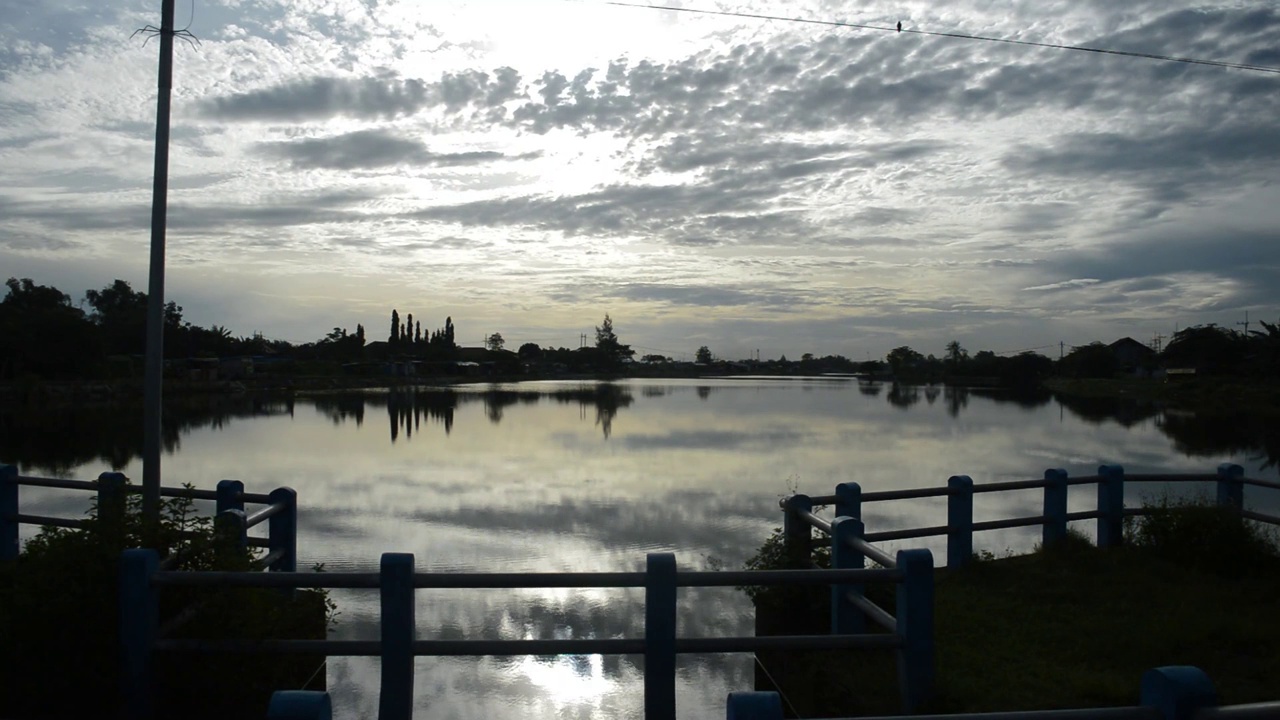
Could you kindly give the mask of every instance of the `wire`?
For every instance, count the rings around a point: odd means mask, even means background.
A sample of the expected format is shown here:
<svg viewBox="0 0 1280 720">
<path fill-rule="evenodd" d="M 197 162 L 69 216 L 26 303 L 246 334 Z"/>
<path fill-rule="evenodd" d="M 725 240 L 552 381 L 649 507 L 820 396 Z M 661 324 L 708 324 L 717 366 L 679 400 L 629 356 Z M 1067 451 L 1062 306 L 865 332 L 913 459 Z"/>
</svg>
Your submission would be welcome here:
<svg viewBox="0 0 1280 720">
<path fill-rule="evenodd" d="M 619 0 L 606 0 L 602 4 L 623 7 L 664 10 L 676 12 L 789 22 L 880 31 L 972 40 L 1132 57 L 1276 74 L 1280 74 L 1280 67 L 1165 55 L 1101 48 L 1030 41 L 948 32 L 942 32 L 884 26 L 805 18 L 795 18 L 752 13 L 701 9 L 623 2 Z"/>
</svg>

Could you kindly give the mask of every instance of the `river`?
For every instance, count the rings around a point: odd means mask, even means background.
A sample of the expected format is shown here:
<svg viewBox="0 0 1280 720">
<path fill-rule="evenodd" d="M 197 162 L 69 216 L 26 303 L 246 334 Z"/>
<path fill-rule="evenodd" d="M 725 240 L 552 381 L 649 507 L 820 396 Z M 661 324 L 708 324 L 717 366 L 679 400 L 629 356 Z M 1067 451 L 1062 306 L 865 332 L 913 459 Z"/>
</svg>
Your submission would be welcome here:
<svg viewBox="0 0 1280 720">
<path fill-rule="evenodd" d="M 299 491 L 299 569 L 322 563 L 328 571 L 376 570 L 381 552 L 412 552 L 422 571 L 570 571 L 641 570 L 646 552 L 673 551 L 682 569 L 739 568 L 781 520 L 776 501 L 789 491 L 828 494 L 837 482 L 857 481 L 866 491 L 944 485 L 949 475 L 968 474 L 976 483 L 1041 477 L 1046 468 L 1063 467 L 1072 475 L 1092 475 L 1100 463 L 1119 463 L 1129 472 L 1211 472 L 1220 461 L 1238 462 L 1250 477 L 1277 479 L 1280 433 L 1262 417 L 1208 417 L 1120 400 L 1067 401 L 1044 391 L 1018 397 L 961 388 L 899 386 L 830 378 L 722 378 L 702 380 L 637 380 L 614 383 L 540 382 L 332 393 L 291 399 L 189 398 L 166 408 L 164 480 L 212 488 L 220 478 L 241 479 L 251 492 L 289 485 Z M 418 659 L 415 689 L 419 716 L 478 719 L 639 717 L 642 700 L 639 658 L 588 656 L 551 658 Z M 642 595 L 626 590 L 448 590 L 417 593 L 418 638 L 638 637 L 642 629 Z M 141 409 L 132 405 L 48 409 L 0 408 L 0 458 L 28 474 L 90 479 L 111 468 L 141 479 Z M 725 693 L 752 684 L 751 658 L 740 654 L 681 657 L 677 700 L 681 717 L 721 716 Z M 751 634 L 751 606 L 736 589 L 681 590 L 679 620 L 682 636 Z M 332 658 L 326 677 L 339 718 L 376 717 L 379 665 L 370 658 Z M 376 639 L 378 600 L 373 591 L 334 591 L 340 614 L 332 639 Z M 944 500 L 867 505 L 865 521 L 871 531 L 945 523 Z M 976 520 L 1039 514 L 1039 492 L 978 495 Z M 22 512 L 77 517 L 86 507 L 84 494 L 24 488 Z M 974 548 L 999 554 L 1030 549 L 1037 531 L 1021 529 L 979 534 Z M 1280 501 L 1246 490 L 1246 507 L 1277 513 Z M 1071 491 L 1071 511 L 1096 507 L 1091 487 Z M 1128 504 L 1165 491 L 1129 485 Z M 944 563 L 945 549 L 940 541 L 928 545 Z"/>
</svg>

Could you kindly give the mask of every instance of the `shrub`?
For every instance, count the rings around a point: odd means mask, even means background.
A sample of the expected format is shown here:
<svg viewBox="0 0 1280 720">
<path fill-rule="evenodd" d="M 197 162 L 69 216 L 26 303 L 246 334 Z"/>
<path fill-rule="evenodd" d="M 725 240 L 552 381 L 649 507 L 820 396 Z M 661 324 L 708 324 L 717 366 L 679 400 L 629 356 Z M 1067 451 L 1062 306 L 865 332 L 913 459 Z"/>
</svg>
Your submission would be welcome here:
<svg viewBox="0 0 1280 720">
<path fill-rule="evenodd" d="M 1127 528 L 1127 540 L 1135 547 L 1171 563 L 1227 578 L 1239 578 L 1280 565 L 1280 550 L 1274 532 L 1244 519 L 1235 510 L 1210 503 L 1206 498 L 1186 499 L 1173 499 L 1166 495 L 1157 499 L 1144 501 L 1145 514 L 1138 516 Z"/>
<path fill-rule="evenodd" d="M 145 545 L 159 549 L 162 558 L 177 554 L 179 570 L 261 570 L 254 553 L 215 535 L 210 518 L 197 515 L 190 499 L 164 499 L 160 527 L 147 530 L 141 520 L 140 497 L 132 493 L 118 521 L 104 519 L 95 504 L 81 529 L 46 527 L 27 543 L 17 561 L 0 567 L 0 653 L 4 654 L 7 687 L 0 689 L 0 716 L 86 717 L 103 715 L 119 701 L 118 566 L 123 549 Z M 157 707 L 162 716 L 202 717 L 263 714 L 271 690 L 301 686 L 323 658 L 217 656 L 176 654 L 156 657 Z M 332 605 L 323 591 L 301 591 L 291 596 L 275 591 L 246 589 L 214 591 L 206 588 L 170 587 L 160 593 L 160 626 L 192 607 L 200 607 L 180 630 L 182 637 L 323 637 Z"/>
</svg>

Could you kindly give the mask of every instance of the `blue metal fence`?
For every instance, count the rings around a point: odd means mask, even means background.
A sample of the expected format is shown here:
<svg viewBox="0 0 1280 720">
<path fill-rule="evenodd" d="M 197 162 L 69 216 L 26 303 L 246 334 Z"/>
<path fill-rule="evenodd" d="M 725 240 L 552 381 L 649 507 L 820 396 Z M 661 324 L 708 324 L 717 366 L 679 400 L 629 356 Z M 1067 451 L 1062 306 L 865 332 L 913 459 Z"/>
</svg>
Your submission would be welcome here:
<svg viewBox="0 0 1280 720">
<path fill-rule="evenodd" d="M 297 542 L 297 493 L 291 488 L 278 488 L 267 494 L 245 492 L 242 481 L 222 480 L 214 491 L 182 487 L 161 487 L 161 497 L 214 501 L 215 505 L 215 523 L 220 531 L 235 539 L 239 546 L 267 549 L 263 562 L 269 570 L 289 572 L 296 570 Z M 80 529 L 85 526 L 85 519 L 23 514 L 20 509 L 20 488 L 26 486 L 96 492 L 99 518 L 108 521 L 124 519 L 127 494 L 141 494 L 141 487 L 130 485 L 127 476 L 116 472 L 103 472 L 95 482 L 24 476 L 12 465 L 0 465 L 0 562 L 18 558 L 20 550 L 20 524 Z M 250 529 L 264 522 L 268 525 L 268 537 L 249 536 Z M 246 504 L 267 506 L 246 516 Z"/>
<path fill-rule="evenodd" d="M 384 553 L 380 573 L 304 573 L 174 572 L 160 570 L 154 550 L 126 550 L 121 563 L 121 612 L 123 664 L 127 671 L 124 698 L 130 718 L 151 718 L 155 655 L 172 652 L 236 653 L 322 653 L 335 656 L 376 656 L 381 658 L 380 719 L 407 720 L 412 716 L 415 657 L 568 654 L 643 654 L 645 718 L 668 720 L 675 717 L 676 655 L 690 653 L 725 653 L 780 649 L 898 648 L 911 671 L 910 682 L 926 689 L 933 673 L 932 602 L 932 559 L 928 551 L 901 551 L 895 569 L 735 571 L 679 571 L 672 553 L 650 553 L 645 572 L 583 573 L 415 573 L 412 554 Z M 641 638 L 554 640 L 416 640 L 414 590 L 425 588 L 538 588 L 542 587 L 605 588 L 645 588 L 645 629 Z M 161 637 L 158 619 L 160 591 L 171 586 L 313 588 L 377 588 L 381 594 L 381 623 L 379 640 L 199 640 Z M 896 583 L 899 597 L 896 632 L 754 637 L 680 638 L 676 632 L 676 590 L 681 587 L 727 587 L 834 583 L 849 584 Z"/>
<path fill-rule="evenodd" d="M 1047 469 L 1042 480 L 1010 481 L 975 485 L 969 476 L 952 476 L 945 487 L 922 488 L 864 493 L 858 483 L 841 483 L 831 496 L 792 495 L 779 502 L 785 512 L 784 531 L 791 554 L 806 567 L 812 547 L 811 528 L 823 532 L 834 553 L 841 544 L 882 564 L 887 554 L 872 545 L 877 542 L 945 536 L 947 540 L 947 568 L 959 568 L 972 560 L 974 532 L 1041 525 L 1043 543 L 1048 546 L 1065 539 L 1069 521 L 1097 520 L 1097 543 L 1101 548 L 1122 545 L 1124 518 L 1148 513 L 1144 508 L 1126 508 L 1123 501 L 1127 482 L 1164 483 L 1214 482 L 1218 505 L 1237 511 L 1242 518 L 1280 526 L 1280 517 L 1244 509 L 1244 487 L 1280 489 L 1280 482 L 1245 477 L 1241 466 L 1223 462 L 1213 474 L 1127 474 L 1120 465 L 1100 465 L 1097 475 L 1070 479 L 1064 469 Z M 861 519 L 863 503 L 936 497 L 947 497 L 947 525 L 874 532 L 867 532 L 864 524 L 849 526 L 849 538 L 836 543 L 830 530 L 845 518 Z M 1043 488 L 1043 511 L 1041 515 L 977 522 L 973 521 L 973 496 L 977 494 Z M 1097 485 L 1097 510 L 1068 513 L 1068 487 L 1089 484 Z M 812 512 L 816 505 L 835 505 L 835 520 L 827 520 Z"/>
</svg>

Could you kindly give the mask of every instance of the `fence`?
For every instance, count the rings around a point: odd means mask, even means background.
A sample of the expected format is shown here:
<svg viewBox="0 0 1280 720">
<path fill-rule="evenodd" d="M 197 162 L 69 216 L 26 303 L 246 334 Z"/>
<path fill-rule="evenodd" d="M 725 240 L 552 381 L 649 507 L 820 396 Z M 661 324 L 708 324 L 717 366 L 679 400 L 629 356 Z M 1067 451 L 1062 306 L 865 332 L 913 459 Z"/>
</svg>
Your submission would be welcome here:
<svg viewBox="0 0 1280 720">
<path fill-rule="evenodd" d="M 215 501 L 215 525 L 241 547 L 263 548 L 268 551 L 262 563 L 272 572 L 292 572 L 296 570 L 297 544 L 297 493 L 291 488 L 278 488 L 267 494 L 247 493 L 241 481 L 222 480 L 214 491 L 185 488 L 162 487 L 160 495 L 164 497 Z M 83 529 L 86 520 L 25 514 L 20 512 L 20 488 L 24 486 L 88 491 L 96 493 L 99 518 L 105 521 L 124 521 L 127 494 L 141 494 L 141 488 L 128 484 L 128 478 L 121 473 L 103 472 L 96 481 L 63 480 L 19 475 L 16 465 L 0 465 L 0 561 L 17 559 L 20 549 L 20 524 Z M 264 522 L 268 523 L 268 538 L 249 536 L 248 530 Z M 258 504 L 267 506 L 250 514 L 244 513 L 246 504 Z"/>
<path fill-rule="evenodd" d="M 1101 465 L 1096 476 L 1069 478 L 1065 470 L 1048 469 L 1041 480 L 1012 481 L 975 485 L 969 476 L 951 476 L 946 487 L 924 488 L 863 493 L 858 483 L 840 483 L 832 496 L 793 495 L 780 501 L 784 510 L 786 542 L 794 562 L 807 567 L 812 546 L 811 527 L 831 537 L 832 567 L 861 567 L 866 556 L 883 565 L 888 555 L 870 543 L 941 536 L 947 536 L 947 568 L 959 568 L 972 559 L 974 532 L 1039 525 L 1043 527 L 1042 543 L 1047 546 L 1066 538 L 1068 522 L 1097 519 L 1097 543 L 1101 547 L 1119 546 L 1123 541 L 1124 517 L 1147 514 L 1147 509 L 1124 507 L 1125 482 L 1215 482 L 1217 504 L 1233 509 L 1245 519 L 1280 525 L 1280 518 L 1244 509 L 1244 487 L 1280 489 L 1280 482 L 1245 478 L 1241 466 L 1224 462 L 1213 474 L 1126 474 L 1120 465 Z M 947 525 L 867 533 L 861 520 L 863 503 L 947 496 Z M 977 522 L 973 521 L 973 498 L 975 494 L 1043 488 L 1044 492 L 1042 515 Z M 1068 513 L 1068 490 L 1069 486 L 1097 484 L 1097 510 Z M 828 521 L 813 513 L 814 506 L 834 504 L 836 520 Z"/>
<path fill-rule="evenodd" d="M 676 655 L 688 653 L 728 653 L 780 649 L 897 648 L 915 669 L 914 683 L 932 682 L 932 563 L 929 551 L 901 551 L 893 569 L 730 571 L 678 571 L 673 553 L 649 553 L 645 572 L 565 573 L 415 573 L 413 554 L 384 553 L 379 573 L 297 573 L 181 572 L 161 571 L 154 550 L 125 550 L 121 573 L 121 614 L 127 718 L 151 718 L 155 654 L 173 652 L 238 653 L 320 653 L 337 656 L 374 656 L 381 657 L 380 720 L 408 720 L 412 715 L 414 675 L 413 659 L 418 656 L 496 656 L 562 654 L 635 654 L 644 656 L 644 714 L 650 720 L 675 718 Z M 639 638 L 507 640 L 415 640 L 415 590 L 425 588 L 551 588 L 644 588 L 644 636 Z M 165 587 L 377 588 L 381 594 L 380 640 L 194 640 L 159 636 L 159 592 Z M 895 632 L 753 637 L 679 638 L 675 622 L 678 587 L 721 587 L 878 582 L 898 584 L 899 610 Z M 308 696 L 292 694 L 293 701 L 309 703 Z"/>
</svg>

